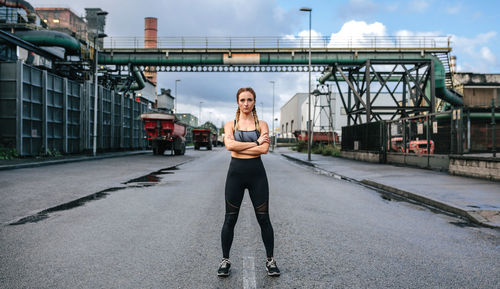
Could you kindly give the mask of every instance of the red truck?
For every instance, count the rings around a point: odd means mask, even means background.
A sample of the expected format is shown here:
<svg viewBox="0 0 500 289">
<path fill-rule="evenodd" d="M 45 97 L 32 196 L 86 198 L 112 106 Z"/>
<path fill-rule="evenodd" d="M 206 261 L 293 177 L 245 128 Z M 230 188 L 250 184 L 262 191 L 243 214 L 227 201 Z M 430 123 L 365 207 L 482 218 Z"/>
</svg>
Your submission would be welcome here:
<svg viewBox="0 0 500 289">
<path fill-rule="evenodd" d="M 185 138 L 186 132 L 186 125 L 176 121 L 175 115 L 163 113 L 149 113 L 140 115 L 142 120 L 143 120 L 149 144 L 152 147 L 154 155 L 163 155 L 166 149 L 172 150 L 177 155 L 184 155 L 186 146 Z"/>
<path fill-rule="evenodd" d="M 207 150 L 212 150 L 212 146 L 217 146 L 217 134 L 212 132 L 210 129 L 206 128 L 193 128 L 192 131 L 194 147 L 195 150 L 198 150 L 203 146 L 207 147 Z"/>
<path fill-rule="evenodd" d="M 337 133 L 335 132 L 332 136 L 332 132 L 313 132 L 313 137 L 312 142 L 315 143 L 330 143 L 334 141 L 334 136 L 335 138 L 335 143 L 339 144 L 339 138 Z M 293 133 L 297 140 L 298 141 L 307 141 L 308 139 L 308 132 L 306 131 L 300 131 L 298 130 Z"/>
<path fill-rule="evenodd" d="M 395 137 L 391 138 L 390 146 L 390 150 L 393 151 L 406 153 L 427 154 L 427 140 L 411 140 L 407 143 L 406 148 L 404 147 L 403 142 L 403 137 Z M 434 142 L 431 140 L 429 140 L 429 154 L 434 154 Z"/>
</svg>

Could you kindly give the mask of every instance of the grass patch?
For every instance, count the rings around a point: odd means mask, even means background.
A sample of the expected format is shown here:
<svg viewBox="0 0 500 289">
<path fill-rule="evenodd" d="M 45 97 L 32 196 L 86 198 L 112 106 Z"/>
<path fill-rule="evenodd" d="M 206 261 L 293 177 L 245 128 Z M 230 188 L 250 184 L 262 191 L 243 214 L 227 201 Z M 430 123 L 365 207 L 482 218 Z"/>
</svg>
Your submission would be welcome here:
<svg viewBox="0 0 500 289">
<path fill-rule="evenodd" d="M 314 144 L 311 149 L 312 154 L 320 154 L 326 156 L 332 156 L 336 157 L 340 156 L 340 149 L 341 149 L 339 145 L 335 146 L 332 144 L 327 145 L 321 144 Z M 292 147 L 292 150 L 303 153 L 307 152 L 307 142 L 303 141 L 299 141 L 297 144 Z"/>
</svg>

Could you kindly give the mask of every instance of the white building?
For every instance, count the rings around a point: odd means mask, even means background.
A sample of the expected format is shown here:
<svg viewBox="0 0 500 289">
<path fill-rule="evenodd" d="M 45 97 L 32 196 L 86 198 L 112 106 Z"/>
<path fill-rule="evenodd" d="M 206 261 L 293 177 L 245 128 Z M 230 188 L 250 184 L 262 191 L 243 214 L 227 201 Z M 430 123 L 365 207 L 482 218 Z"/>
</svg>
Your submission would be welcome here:
<svg viewBox="0 0 500 289">
<path fill-rule="evenodd" d="M 297 93 L 284 105 L 280 109 L 280 128 L 282 133 L 281 138 L 293 138 L 293 131 L 307 131 L 308 111 L 308 93 Z M 313 127 L 313 131 L 329 131 L 328 102 L 327 96 L 325 95 L 316 96 L 312 95 L 311 98 L 312 102 L 311 109 L 311 118 L 314 124 Z M 347 119 L 344 111 L 341 107 L 337 93 L 331 93 L 331 108 L 333 127 L 334 129 L 340 136 L 341 132 L 341 127 L 347 125 Z"/>
</svg>

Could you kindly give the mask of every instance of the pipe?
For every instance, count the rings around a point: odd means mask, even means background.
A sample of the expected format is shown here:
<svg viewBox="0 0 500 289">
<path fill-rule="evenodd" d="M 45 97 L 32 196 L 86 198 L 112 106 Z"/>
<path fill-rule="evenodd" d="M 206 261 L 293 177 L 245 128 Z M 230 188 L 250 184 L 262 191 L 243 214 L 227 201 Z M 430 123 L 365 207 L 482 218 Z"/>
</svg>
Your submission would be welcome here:
<svg viewBox="0 0 500 289">
<path fill-rule="evenodd" d="M 134 91 L 143 89 L 145 87 L 145 83 L 144 78 L 141 72 L 137 67 L 138 66 L 133 66 L 132 69 L 132 74 L 135 78 L 136 82 L 136 85 L 132 85 L 129 89 Z"/>
<path fill-rule="evenodd" d="M 320 77 L 318 80 L 320 84 L 325 84 L 323 83 L 331 79 L 333 75 L 332 68 L 330 68 L 321 76 Z"/>
<path fill-rule="evenodd" d="M 30 16 L 34 14 L 40 18 L 40 17 L 33 7 L 29 2 L 22 0 L 0 0 L 0 6 L 4 6 L 14 8 L 19 8 L 25 10 L 29 17 Z M 41 21 L 40 24 L 43 28 L 48 28 L 48 26 L 45 22 Z"/>
<path fill-rule="evenodd" d="M 130 90 L 134 91 L 143 89 L 145 87 L 145 83 L 144 78 L 141 72 L 137 67 L 138 66 L 130 66 L 130 69 L 135 79 L 136 83 L 131 85 L 127 88 L 126 87 L 127 86 L 126 84 L 120 85 L 117 86 L 117 90 L 120 91 L 122 91 L 125 87 L 126 89 L 126 91 Z"/>
<path fill-rule="evenodd" d="M 29 2 L 22 0 L 0 0 L 0 5 L 2 5 L 8 7 L 16 8 L 20 8 L 24 9 L 27 13 L 35 13 L 35 11 L 33 7 Z"/>
<path fill-rule="evenodd" d="M 80 42 L 75 38 L 65 33 L 56 31 L 34 31 L 16 31 L 15 35 L 21 39 L 39 46 L 56 46 L 65 48 L 67 55 L 80 55 L 84 49 Z"/>
<path fill-rule="evenodd" d="M 469 115 L 471 119 L 486 119 L 491 120 L 492 118 L 492 113 L 488 112 L 470 112 Z M 450 118 L 452 117 L 451 112 L 448 116 L 448 114 L 438 115 L 434 116 L 438 119 L 443 119 Z M 495 119 L 500 119 L 500 114 L 495 114 Z"/>
<path fill-rule="evenodd" d="M 334 63 L 359 65 L 364 63 L 368 60 L 385 61 L 389 64 L 393 61 L 397 63 L 401 61 L 419 61 L 423 59 L 427 59 L 434 62 L 434 73 L 436 97 L 440 98 L 456 107 L 464 106 L 460 95 L 445 88 L 445 72 L 444 67 L 440 60 L 433 55 L 427 54 L 423 56 L 419 53 L 405 53 L 389 52 L 367 53 L 358 53 L 356 57 L 353 53 L 345 52 L 320 52 L 312 55 L 312 64 L 319 64 L 330 65 Z M 134 65 L 143 65 L 147 66 L 162 65 L 229 65 L 226 60 L 232 59 L 230 64 L 236 65 L 241 64 L 234 61 L 237 57 L 238 53 L 233 53 L 231 58 L 225 52 L 197 53 L 170 53 L 167 55 L 164 53 L 115 53 L 112 56 L 109 52 L 100 54 L 99 63 L 105 64 L 126 65 L 130 63 Z M 257 58 L 256 62 L 250 64 L 257 65 L 304 65 L 308 64 L 308 58 L 307 53 L 296 53 L 292 56 L 288 51 L 281 53 L 258 53 L 252 56 Z M 248 60 L 243 57 L 242 60 Z"/>
</svg>

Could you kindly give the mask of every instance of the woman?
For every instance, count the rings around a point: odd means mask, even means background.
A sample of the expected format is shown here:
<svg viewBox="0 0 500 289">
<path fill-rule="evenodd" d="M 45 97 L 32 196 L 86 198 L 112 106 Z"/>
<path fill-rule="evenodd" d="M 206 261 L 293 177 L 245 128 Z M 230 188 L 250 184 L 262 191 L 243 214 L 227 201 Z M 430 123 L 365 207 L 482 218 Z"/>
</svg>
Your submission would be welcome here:
<svg viewBox="0 0 500 289">
<path fill-rule="evenodd" d="M 268 206 L 269 196 L 267 176 L 260 155 L 268 153 L 269 147 L 269 130 L 266 122 L 258 120 L 255 107 L 256 95 L 252 88 L 240 88 L 237 93 L 238 108 L 236 114 L 236 119 L 225 124 L 225 136 L 224 140 L 227 150 L 231 151 L 231 160 L 226 180 L 225 191 L 226 208 L 225 219 L 221 234 L 223 257 L 218 270 L 218 276 L 229 276 L 231 264 L 229 260 L 229 253 L 233 239 L 234 231 L 245 189 L 248 189 L 260 228 L 267 255 L 266 268 L 269 276 L 279 276 L 280 272 L 273 257 L 274 235 L 268 212 Z"/>
</svg>

